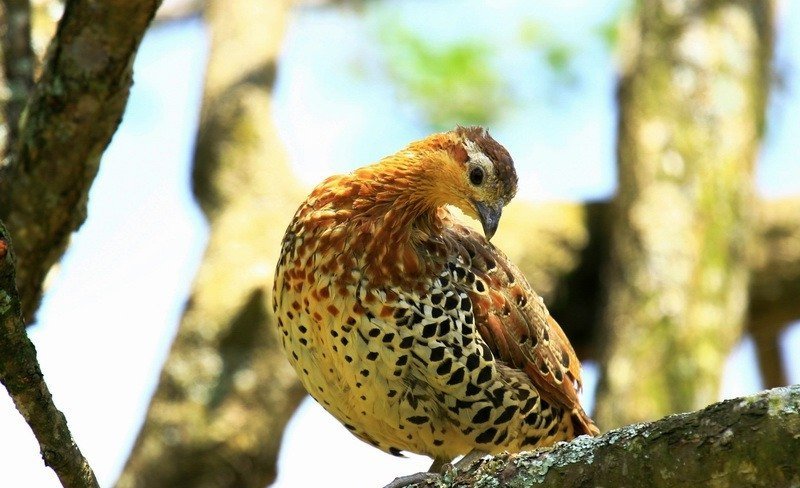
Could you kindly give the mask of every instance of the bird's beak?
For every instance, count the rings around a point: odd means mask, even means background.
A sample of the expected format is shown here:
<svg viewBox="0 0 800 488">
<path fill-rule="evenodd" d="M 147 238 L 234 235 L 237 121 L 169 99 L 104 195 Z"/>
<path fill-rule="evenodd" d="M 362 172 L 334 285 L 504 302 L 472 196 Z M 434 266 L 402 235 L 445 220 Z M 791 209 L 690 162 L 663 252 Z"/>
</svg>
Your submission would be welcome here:
<svg viewBox="0 0 800 488">
<path fill-rule="evenodd" d="M 474 202 L 474 205 L 480 218 L 484 233 L 488 241 L 491 240 L 497 229 L 502 212 L 502 204 L 495 206 L 491 206 L 481 202 Z"/>
</svg>

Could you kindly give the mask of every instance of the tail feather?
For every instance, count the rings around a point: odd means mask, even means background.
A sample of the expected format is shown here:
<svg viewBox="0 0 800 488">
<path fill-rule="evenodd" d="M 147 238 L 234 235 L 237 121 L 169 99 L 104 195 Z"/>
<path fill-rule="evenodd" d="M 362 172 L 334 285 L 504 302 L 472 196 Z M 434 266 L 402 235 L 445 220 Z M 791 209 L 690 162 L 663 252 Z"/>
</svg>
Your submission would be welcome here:
<svg viewBox="0 0 800 488">
<path fill-rule="evenodd" d="M 583 435 L 597 436 L 600 435 L 600 430 L 593 421 L 583 410 L 579 405 L 578 407 L 572 410 L 571 415 L 572 420 L 575 433 L 576 436 Z"/>
</svg>

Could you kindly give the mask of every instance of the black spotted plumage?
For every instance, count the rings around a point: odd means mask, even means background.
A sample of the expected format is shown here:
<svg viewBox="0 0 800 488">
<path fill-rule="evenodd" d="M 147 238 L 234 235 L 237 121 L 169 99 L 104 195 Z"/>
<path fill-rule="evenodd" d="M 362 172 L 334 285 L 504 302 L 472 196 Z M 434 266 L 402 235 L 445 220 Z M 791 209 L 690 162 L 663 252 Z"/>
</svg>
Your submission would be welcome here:
<svg viewBox="0 0 800 488">
<path fill-rule="evenodd" d="M 528 449 L 598 431 L 579 404 L 580 366 L 565 335 L 519 270 L 480 234 L 457 222 L 441 204 L 452 203 L 477 216 L 473 203 L 481 199 L 484 212 L 497 212 L 515 193 L 517 183 L 512 161 L 506 150 L 480 128 L 460 128 L 416 143 L 375 165 L 324 181 L 301 205 L 284 238 L 275 281 L 275 310 L 287 355 L 307 390 L 357 437 L 393 455 L 405 450 L 447 460 L 475 449 L 490 453 Z M 479 165 L 485 178 L 471 181 L 467 171 Z"/>
</svg>

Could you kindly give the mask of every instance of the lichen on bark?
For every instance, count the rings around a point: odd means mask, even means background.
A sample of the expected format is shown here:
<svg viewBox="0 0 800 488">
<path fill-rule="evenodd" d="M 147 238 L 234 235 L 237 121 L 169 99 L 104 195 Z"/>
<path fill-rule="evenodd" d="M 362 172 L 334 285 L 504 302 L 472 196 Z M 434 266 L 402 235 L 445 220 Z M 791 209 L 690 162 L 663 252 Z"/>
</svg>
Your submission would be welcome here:
<svg viewBox="0 0 800 488">
<path fill-rule="evenodd" d="M 448 473 L 420 486 L 425 487 L 525 488 L 535 486 L 564 488 L 593 486 L 682 488 L 688 486 L 710 486 L 718 488 L 797 486 L 800 482 L 800 391 L 800 385 L 770 390 L 747 397 L 733 399 L 711 405 L 699 411 L 669 416 L 654 422 L 634 424 L 608 432 L 597 438 L 582 436 L 570 442 L 531 452 L 493 457 L 475 463 L 463 471 Z"/>
</svg>

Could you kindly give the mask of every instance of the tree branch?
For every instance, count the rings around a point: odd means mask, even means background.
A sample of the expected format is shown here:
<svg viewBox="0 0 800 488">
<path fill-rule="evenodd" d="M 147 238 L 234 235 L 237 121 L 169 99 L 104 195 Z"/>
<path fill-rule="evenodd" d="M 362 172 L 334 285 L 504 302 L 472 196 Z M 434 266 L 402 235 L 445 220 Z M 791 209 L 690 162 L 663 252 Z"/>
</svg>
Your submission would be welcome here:
<svg viewBox="0 0 800 488">
<path fill-rule="evenodd" d="M 54 470 L 64 487 L 97 487 L 98 483 L 88 463 L 73 440 L 64 416 L 55 406 L 37 360 L 35 348 L 27 336 L 20 312 L 19 298 L 16 290 L 14 272 L 14 259 L 7 230 L 0 221 L 0 380 L 6 388 L 38 440 L 45 464 Z"/>
<path fill-rule="evenodd" d="M 746 486 L 796 486 L 800 480 L 800 384 L 791 387 L 769 390 L 752 396 L 724 401 L 695 412 L 668 416 L 655 422 L 636 424 L 611 431 L 598 438 L 583 437 L 538 451 L 492 457 L 474 464 L 464 472 L 445 474 L 419 486 L 426 487 L 522 487 L 539 486 L 560 488 L 594 486 L 680 487 L 691 486 L 739 487 Z"/>
<path fill-rule="evenodd" d="M 40 300 L 45 275 L 63 254 L 70 236 L 85 220 L 87 194 L 98 169 L 100 158 L 120 122 L 127 100 L 132 80 L 132 62 L 140 41 L 161 0 L 69 0 L 48 53 L 43 72 L 20 118 L 18 140 L 0 169 L 0 216 L 14 236 L 18 262 L 18 282 L 23 318 L 29 323 Z"/>
<path fill-rule="evenodd" d="M 0 221 L 5 221 L 15 236 L 15 256 L 11 253 L 8 231 L 0 225 L 0 378 L 39 442 L 45 464 L 53 468 L 64 487 L 98 487 L 94 474 L 72 438 L 63 415 L 54 405 L 37 360 L 35 348 L 26 335 L 24 324 L 30 321 L 40 299 L 45 275 L 63 253 L 70 235 L 84 220 L 87 194 L 98 168 L 100 158 L 121 119 L 131 83 L 133 57 L 160 0 L 68 1 L 50 48 L 43 73 L 36 86 L 32 87 L 34 57 L 30 42 L 30 6 L 27 1 L 7 0 L 3 3 L 2 18 L 5 29 L 2 34 L 3 74 L 11 94 L 2 107 L 2 118 L 7 130 L 0 167 Z"/>
</svg>

